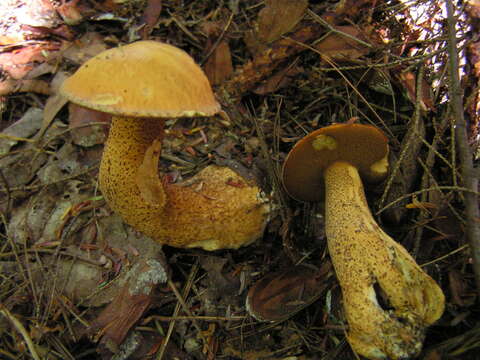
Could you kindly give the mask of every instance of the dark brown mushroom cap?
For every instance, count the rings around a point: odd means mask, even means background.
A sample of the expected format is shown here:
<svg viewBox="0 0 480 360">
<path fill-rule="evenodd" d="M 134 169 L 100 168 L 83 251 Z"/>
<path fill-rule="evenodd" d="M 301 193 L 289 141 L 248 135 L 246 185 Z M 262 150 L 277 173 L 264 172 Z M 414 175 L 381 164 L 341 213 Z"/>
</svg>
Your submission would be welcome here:
<svg viewBox="0 0 480 360">
<path fill-rule="evenodd" d="M 356 167 L 364 181 L 373 182 L 383 180 L 387 173 L 388 165 L 388 139 L 381 130 L 371 125 L 355 124 L 335 124 L 313 131 L 296 143 L 288 155 L 283 166 L 283 184 L 288 194 L 295 199 L 302 201 L 319 201 L 323 199 L 324 189 L 323 172 L 331 164 L 338 161 L 347 162 Z"/>
</svg>

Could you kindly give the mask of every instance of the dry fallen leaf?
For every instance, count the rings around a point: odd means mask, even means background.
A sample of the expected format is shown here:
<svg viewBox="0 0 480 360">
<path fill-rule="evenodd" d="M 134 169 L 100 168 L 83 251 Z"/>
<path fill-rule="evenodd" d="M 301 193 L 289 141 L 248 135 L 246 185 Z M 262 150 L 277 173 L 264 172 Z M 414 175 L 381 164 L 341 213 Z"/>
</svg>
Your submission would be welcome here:
<svg viewBox="0 0 480 360">
<path fill-rule="evenodd" d="M 31 92 L 45 95 L 49 95 L 51 91 L 48 82 L 41 80 L 19 80 L 7 79 L 0 82 L 0 96 L 8 95 L 12 93 L 25 92 Z"/>
<path fill-rule="evenodd" d="M 269 274 L 256 282 L 250 289 L 247 296 L 247 308 L 250 314 L 259 320 L 266 321 L 277 321 L 286 319 L 305 307 L 318 298 L 318 295 L 323 293 L 327 287 L 329 275 L 332 266 L 327 262 L 318 270 L 302 265 L 288 268 L 278 272 Z"/>
<path fill-rule="evenodd" d="M 368 53 L 371 49 L 349 37 L 350 36 L 358 39 L 365 42 L 365 40 L 360 31 L 355 26 L 338 26 L 334 28 L 341 33 L 339 33 L 331 33 L 325 38 L 316 44 L 315 47 L 321 54 L 321 55 L 333 60 L 348 61 L 354 60 Z M 348 35 L 340 34 L 344 33 Z"/>
<path fill-rule="evenodd" d="M 308 0 L 290 1 L 292 0 L 268 0 L 264 2 L 266 6 L 259 12 L 256 29 L 246 33 L 244 40 L 252 54 L 256 54 L 264 50 L 266 45 L 281 38 L 281 36 L 293 30 L 302 18 L 308 6 Z"/>
<path fill-rule="evenodd" d="M 157 285 L 167 281 L 167 272 L 161 259 L 151 257 L 136 264 L 129 270 L 127 282 L 111 302 L 92 323 L 90 331 L 97 332 L 97 337 L 101 339 L 101 344 L 115 354 L 118 350 L 118 346 L 122 344 L 129 331 L 142 316 L 151 304 L 153 300 L 152 292 Z"/>
<path fill-rule="evenodd" d="M 42 127 L 36 136 L 37 139 L 41 139 L 54 120 L 56 115 L 62 108 L 64 106 L 68 103 L 68 99 L 58 94 L 53 95 L 48 98 L 44 108 L 43 117 Z"/>
<path fill-rule="evenodd" d="M 416 78 L 415 74 L 410 71 L 405 72 L 401 72 L 398 76 L 399 81 L 404 88 L 409 100 L 414 104 L 416 103 Z M 420 100 L 420 105 L 423 111 L 435 111 L 432 92 L 430 84 L 424 79 L 422 79 L 422 94 Z"/>
<path fill-rule="evenodd" d="M 47 55 L 51 57 L 51 53 L 56 52 L 59 47 L 55 44 L 43 44 L 41 45 L 29 45 L 12 51 L 0 53 L 0 63 L 2 66 L 2 70 L 8 74 L 12 79 L 21 79 L 25 77 L 29 71 L 33 69 L 36 65 L 36 63 L 41 63 L 48 60 Z"/>
<path fill-rule="evenodd" d="M 344 17 L 352 19 L 361 16 L 365 14 L 365 11 L 372 10 L 375 8 L 377 0 L 344 0 L 339 2 L 335 9 L 335 13 L 337 17 Z"/>
<path fill-rule="evenodd" d="M 284 34 L 292 30 L 302 18 L 304 13 L 308 6 L 308 0 L 300 0 L 296 1 L 286 0 L 266 0 L 265 2 L 266 6 L 259 12 L 258 19 L 258 39 L 264 43 L 269 43 L 278 39 Z"/>
<path fill-rule="evenodd" d="M 228 43 L 226 41 L 222 40 L 214 50 L 206 62 L 204 66 L 204 70 L 209 80 L 212 85 L 218 85 L 222 83 L 231 76 L 233 72 L 233 68 L 230 50 Z"/>
<path fill-rule="evenodd" d="M 88 126 L 89 124 L 96 123 L 110 123 L 111 115 L 106 113 L 93 110 L 71 103 L 69 105 L 69 127 L 71 130 L 72 139 L 74 144 L 86 147 L 90 147 L 98 144 L 102 144 L 105 142 L 107 133 L 107 126 L 95 125 Z"/>
<path fill-rule="evenodd" d="M 63 57 L 74 63 L 78 64 L 82 64 L 92 57 L 107 49 L 107 46 L 103 40 L 103 36 L 98 33 L 94 32 L 88 32 L 83 36 L 77 40 L 68 47 L 63 53 Z"/>
<path fill-rule="evenodd" d="M 136 178 L 136 182 L 142 196 L 145 201 L 152 205 L 163 206 L 165 202 L 165 195 L 163 185 L 158 173 L 158 164 L 162 146 L 160 140 L 156 139 L 149 147 L 146 152 L 142 163 L 138 170 Z"/>
<path fill-rule="evenodd" d="M 142 39 L 148 39 L 150 34 L 157 22 L 159 18 L 162 8 L 162 0 L 148 0 L 146 7 L 141 18 L 141 21 L 144 25 L 142 29 L 141 28 L 139 32 Z"/>
<path fill-rule="evenodd" d="M 281 88 L 286 86 L 290 81 L 293 77 L 300 73 L 304 70 L 295 66 L 288 66 L 276 73 L 270 77 L 252 91 L 259 95 L 265 95 L 276 91 Z"/>
</svg>

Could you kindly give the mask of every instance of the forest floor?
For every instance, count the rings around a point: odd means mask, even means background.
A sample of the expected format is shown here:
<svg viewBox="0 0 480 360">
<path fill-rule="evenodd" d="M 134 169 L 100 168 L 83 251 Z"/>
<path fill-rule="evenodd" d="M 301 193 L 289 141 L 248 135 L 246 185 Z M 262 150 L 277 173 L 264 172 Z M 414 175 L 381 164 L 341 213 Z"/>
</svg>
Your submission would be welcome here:
<svg viewBox="0 0 480 360">
<path fill-rule="evenodd" d="M 330 261 L 324 227 L 323 203 L 304 203 L 291 199 L 282 187 L 282 164 L 294 144 L 311 131 L 335 123 L 373 124 L 387 135 L 390 147 L 390 172 L 385 182 L 366 188 L 369 205 L 379 225 L 410 252 L 417 262 L 442 288 L 446 299 L 444 315 L 427 330 L 420 359 L 477 359 L 480 345 L 480 308 L 474 266 L 475 243 L 469 239 L 472 219 L 466 198 L 477 194 L 467 187 L 468 179 L 480 176 L 466 173 L 460 147 L 468 148 L 474 162 L 480 156 L 478 131 L 480 62 L 478 28 L 480 9 L 473 4 L 455 10 L 456 25 L 455 40 L 461 58 L 458 67 L 462 97 L 455 90 L 450 69 L 452 56 L 445 2 L 437 1 L 211 0 L 1 0 L 0 5 L 0 315 L 0 359 L 296 359 L 357 359 L 347 340 L 348 326 L 342 306 L 342 293 Z M 169 43 L 186 51 L 203 68 L 225 113 L 217 117 L 167 120 L 159 170 L 170 183 L 186 180 L 210 164 L 230 167 L 246 178 L 257 180 L 273 209 L 262 239 L 237 250 L 208 251 L 161 246 L 125 224 L 105 203 L 97 183 L 99 165 L 110 119 L 74 106 L 57 93 L 61 83 L 90 58 L 107 49 L 146 39 Z M 160 261 L 169 279 L 159 284 L 152 282 L 140 297 L 128 291 L 148 269 L 152 257 Z M 256 320 L 246 309 L 246 296 L 253 285 L 265 277 L 269 280 L 253 295 L 269 321 Z M 462 124 L 452 103 L 459 99 L 466 121 L 465 134 L 456 131 Z M 390 307 L 380 288 L 374 291 L 385 310 Z"/>
</svg>

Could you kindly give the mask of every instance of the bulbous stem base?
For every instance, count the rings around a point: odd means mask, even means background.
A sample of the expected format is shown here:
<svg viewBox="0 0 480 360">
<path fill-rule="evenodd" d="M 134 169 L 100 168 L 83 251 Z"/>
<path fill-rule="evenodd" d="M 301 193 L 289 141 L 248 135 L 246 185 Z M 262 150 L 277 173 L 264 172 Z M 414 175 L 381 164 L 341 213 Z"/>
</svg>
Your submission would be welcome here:
<svg viewBox="0 0 480 360">
<path fill-rule="evenodd" d="M 349 325 L 348 340 L 354 350 L 369 359 L 395 359 L 408 358 L 418 353 L 422 345 L 425 327 L 435 321 L 442 315 L 444 308 L 444 296 L 440 288 L 431 277 L 424 272 L 404 248 L 385 233 L 374 220 L 366 201 L 363 186 L 357 169 L 346 162 L 334 162 L 325 172 L 326 212 L 326 233 L 329 250 L 342 291 L 345 314 Z M 379 299 L 380 288 L 384 299 Z"/>
</svg>

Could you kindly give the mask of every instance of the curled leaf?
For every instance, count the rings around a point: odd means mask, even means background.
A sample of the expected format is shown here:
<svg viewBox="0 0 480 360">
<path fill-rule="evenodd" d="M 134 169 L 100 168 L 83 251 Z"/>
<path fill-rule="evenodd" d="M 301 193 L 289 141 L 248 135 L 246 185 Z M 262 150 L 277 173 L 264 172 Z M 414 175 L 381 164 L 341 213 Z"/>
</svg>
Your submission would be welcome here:
<svg viewBox="0 0 480 360">
<path fill-rule="evenodd" d="M 149 204 L 161 207 L 166 203 L 165 194 L 162 182 L 158 174 L 158 163 L 162 146 L 160 140 L 156 139 L 152 143 L 147 150 L 145 154 L 144 159 L 138 170 L 136 178 L 136 183 L 144 200 L 148 202 Z"/>
</svg>

